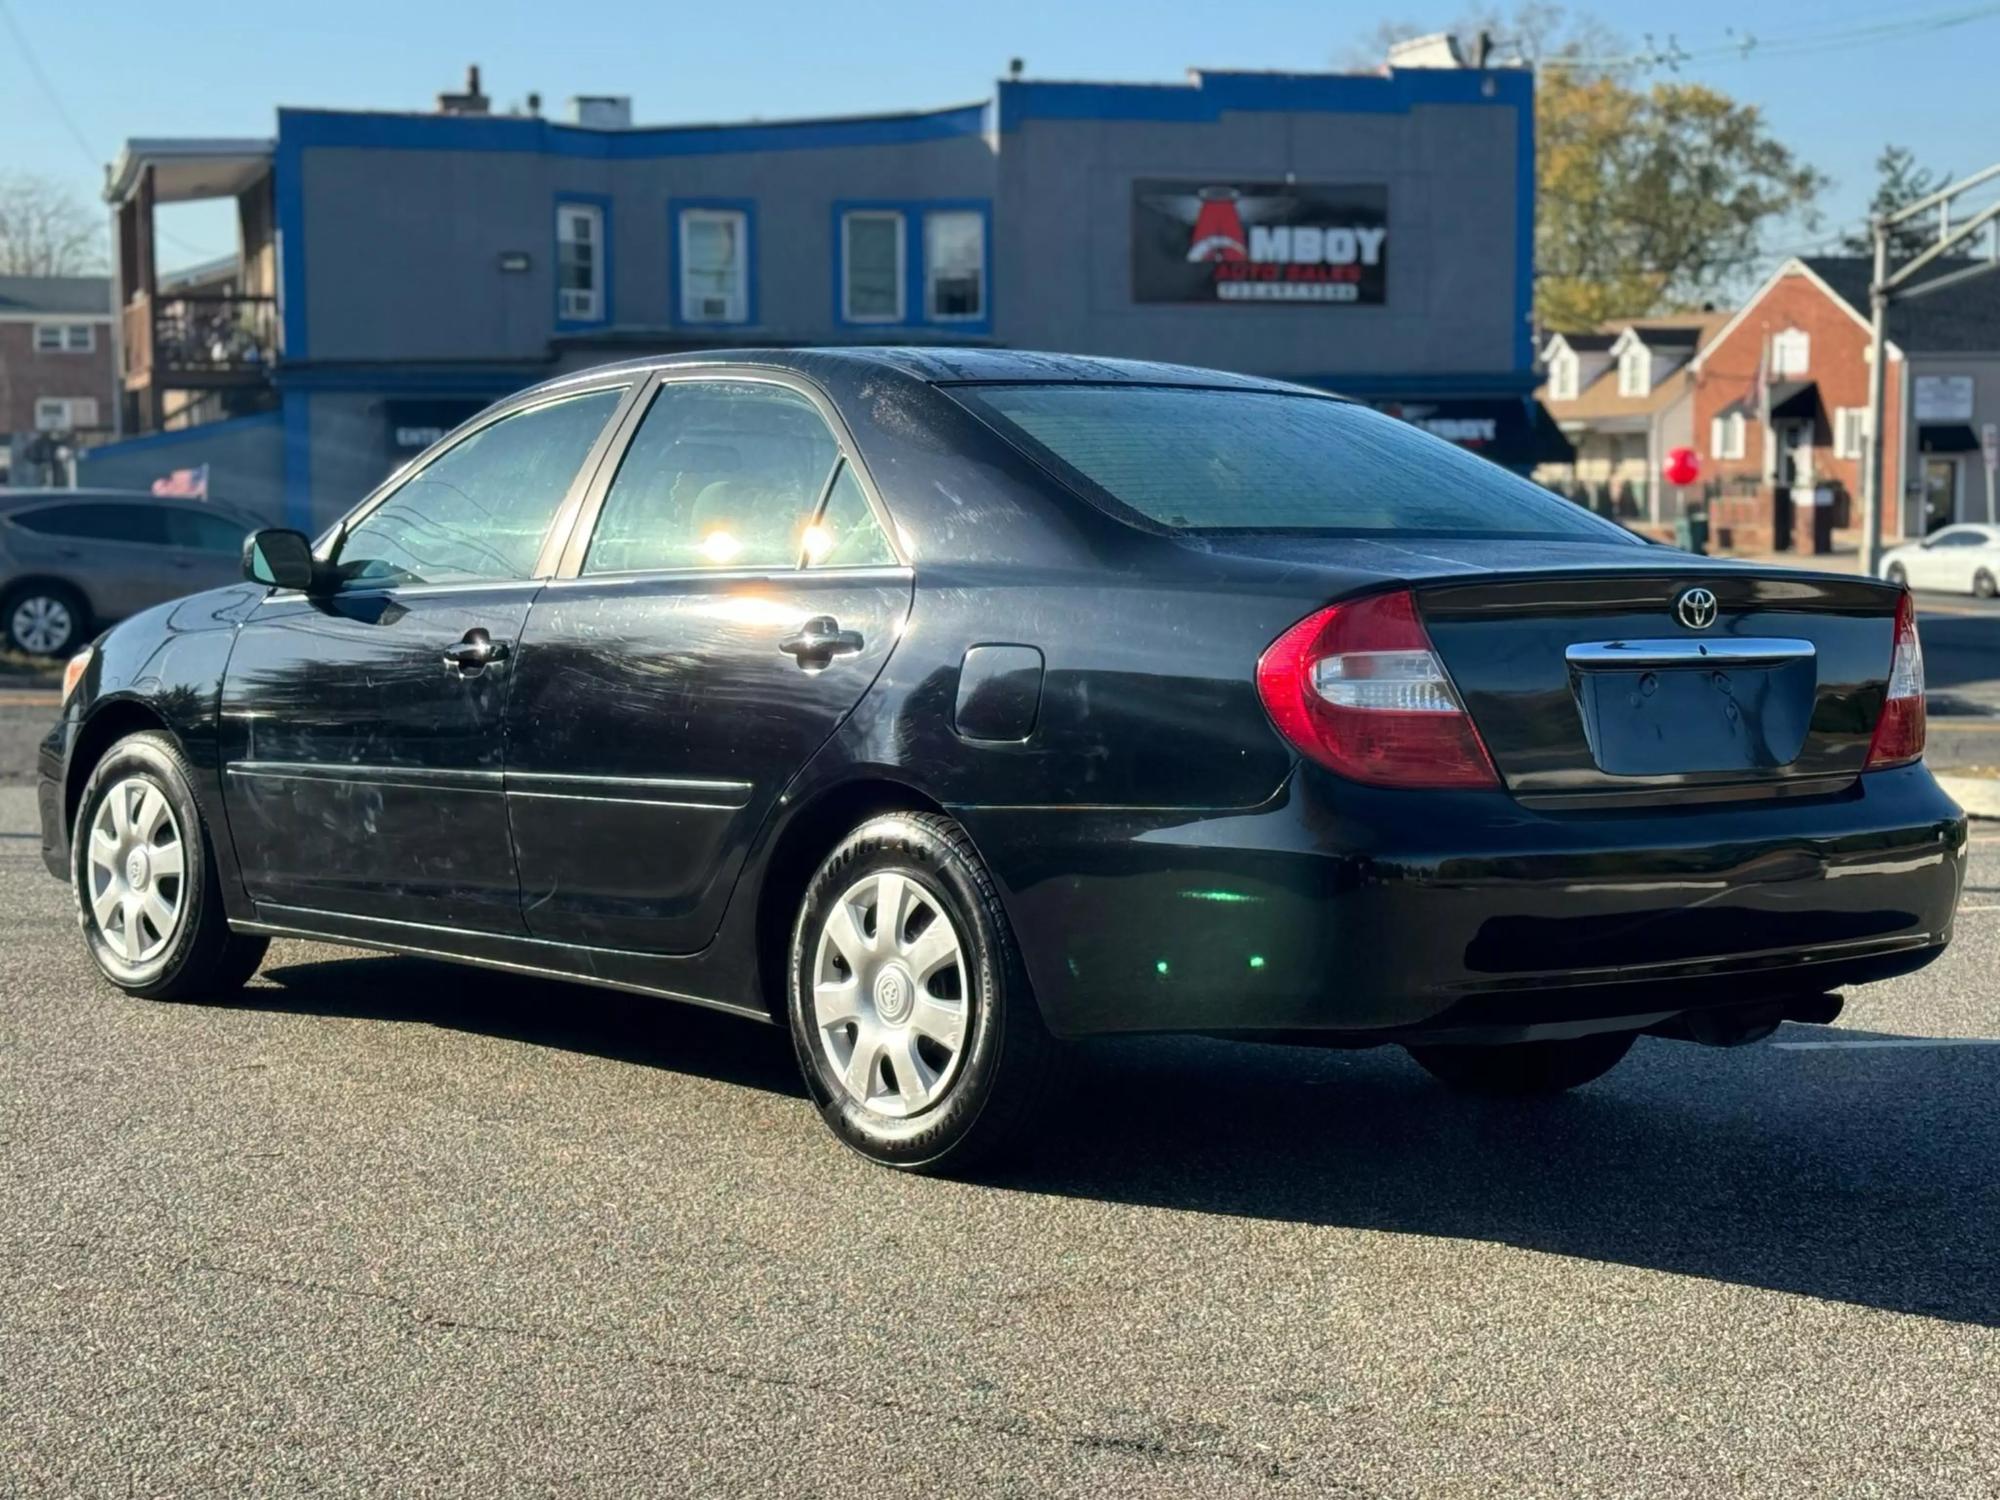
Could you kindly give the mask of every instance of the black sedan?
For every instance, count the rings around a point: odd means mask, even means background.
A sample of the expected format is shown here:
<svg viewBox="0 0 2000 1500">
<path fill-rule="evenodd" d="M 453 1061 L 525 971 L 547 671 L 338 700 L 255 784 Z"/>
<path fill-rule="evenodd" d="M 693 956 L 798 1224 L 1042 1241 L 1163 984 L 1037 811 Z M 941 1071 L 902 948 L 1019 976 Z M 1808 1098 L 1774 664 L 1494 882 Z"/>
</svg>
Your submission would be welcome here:
<svg viewBox="0 0 2000 1500">
<path fill-rule="evenodd" d="M 1001 352 L 878 350 L 725 353 L 617 364 L 524 391 L 443 439 L 318 540 L 266 530 L 245 550 L 247 580 L 134 617 L 71 664 L 62 719 L 40 756 L 45 862 L 73 887 L 87 948 L 112 983 L 139 996 L 211 995 L 248 979 L 272 936 L 307 937 L 608 985 L 788 1025 L 811 1095 L 841 1140 L 898 1167 L 957 1167 L 1060 1111 L 1065 1037 L 1179 1030 L 1345 1047 L 1397 1043 L 1450 1085 L 1519 1093 L 1573 1087 L 1610 1069 L 1640 1032 L 1724 1044 L 1837 1013 L 1836 987 L 1912 971 L 1943 951 L 1964 875 L 1965 820 L 1925 769 L 1922 663 L 1908 594 L 1881 581 L 1721 562 L 1646 545 L 1580 508 L 1372 409 L 1292 386 L 1185 368 Z"/>
</svg>

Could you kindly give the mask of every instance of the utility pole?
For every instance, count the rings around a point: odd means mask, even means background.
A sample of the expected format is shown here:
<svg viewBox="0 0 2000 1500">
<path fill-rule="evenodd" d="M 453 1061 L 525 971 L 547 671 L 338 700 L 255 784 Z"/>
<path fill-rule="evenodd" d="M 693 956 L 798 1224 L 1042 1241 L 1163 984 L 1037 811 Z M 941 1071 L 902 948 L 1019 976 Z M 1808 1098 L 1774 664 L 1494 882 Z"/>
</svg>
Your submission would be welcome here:
<svg viewBox="0 0 2000 1500">
<path fill-rule="evenodd" d="M 2000 174 L 1999 162 L 1892 213 L 1870 216 L 1874 258 L 1870 289 L 1871 339 L 1867 452 L 1863 473 L 1864 502 L 1862 564 L 1869 577 L 1879 572 L 1882 550 L 1882 497 L 1885 463 L 1881 438 L 1885 427 L 1886 327 L 1889 305 L 1923 296 L 2000 268 L 2000 229 L 1995 230 L 1987 259 L 1913 284 L 1911 279 L 1934 262 L 1974 239 L 1990 223 L 2000 223 L 2000 202 L 1987 205 L 1954 228 L 1951 204 L 1966 193 Z M 1891 273 L 1887 267 L 1890 230 L 1933 210 L 1938 216 L 1938 238 L 1932 245 Z M 1914 413 L 1902 412 L 1901 443 L 1907 454 Z"/>
</svg>

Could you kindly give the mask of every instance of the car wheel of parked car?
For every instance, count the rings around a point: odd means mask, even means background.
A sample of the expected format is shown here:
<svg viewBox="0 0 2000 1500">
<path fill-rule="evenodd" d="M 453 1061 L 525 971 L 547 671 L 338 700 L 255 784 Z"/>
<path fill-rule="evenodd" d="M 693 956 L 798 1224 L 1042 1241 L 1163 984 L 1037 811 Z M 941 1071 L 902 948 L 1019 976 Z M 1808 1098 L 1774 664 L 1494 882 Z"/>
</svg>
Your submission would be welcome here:
<svg viewBox="0 0 2000 1500">
<path fill-rule="evenodd" d="M 1887 569 L 1885 576 L 1887 581 L 1894 585 L 1901 587 L 1907 585 L 1907 571 L 1901 563 L 1891 563 Z"/>
<path fill-rule="evenodd" d="M 1472 1045 L 1411 1046 L 1406 1050 L 1424 1069 L 1453 1088 L 1470 1092 L 1519 1096 L 1556 1093 L 1585 1084 L 1603 1075 L 1624 1058 L 1636 1038 L 1631 1032 L 1597 1034 L 1570 1039 L 1484 1046 Z"/>
<path fill-rule="evenodd" d="M 1980 569 L 1973 579 L 1973 594 L 1981 598 L 1993 598 L 2000 589 L 1993 574 L 1985 569 Z"/>
<path fill-rule="evenodd" d="M 908 1170 L 962 1170 L 1006 1147 L 1035 1117 L 1058 1065 L 1059 1045 L 1045 1029 L 993 882 L 960 826 L 941 815 L 898 813 L 873 818 L 854 830 L 822 864 L 806 892 L 790 944 L 788 1012 L 793 1039 L 808 1089 L 831 1129 L 847 1144 L 875 1161 Z"/>
<path fill-rule="evenodd" d="M 87 608 L 75 592 L 59 585 L 30 585 L 10 592 L 0 607 L 0 618 L 4 618 L 7 644 L 16 651 L 35 656 L 59 657 L 68 655 L 86 640 Z"/>
<path fill-rule="evenodd" d="M 164 733 L 148 731 L 119 740 L 96 765 L 83 791 L 72 837 L 72 881 L 86 942 L 102 973 L 121 989 L 146 998 L 177 999 L 231 992 L 241 987 L 261 963 L 268 941 L 230 933 L 223 908 L 211 837 L 190 789 L 190 769 L 174 742 Z"/>
</svg>

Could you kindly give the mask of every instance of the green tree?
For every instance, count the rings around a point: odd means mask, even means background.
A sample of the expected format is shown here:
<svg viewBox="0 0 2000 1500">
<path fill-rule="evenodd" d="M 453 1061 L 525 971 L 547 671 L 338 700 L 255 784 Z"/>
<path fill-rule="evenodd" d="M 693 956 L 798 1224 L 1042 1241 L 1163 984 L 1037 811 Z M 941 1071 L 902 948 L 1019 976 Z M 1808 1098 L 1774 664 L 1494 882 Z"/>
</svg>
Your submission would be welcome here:
<svg viewBox="0 0 2000 1500">
<path fill-rule="evenodd" d="M 1878 183 L 1870 204 L 1870 216 L 1891 214 L 1927 197 L 1951 181 L 1949 172 L 1933 173 L 1917 166 L 1914 153 L 1906 148 L 1889 144 L 1877 159 Z M 1935 241 L 1935 224 L 1926 218 L 1895 225 L 1889 232 L 1889 252 L 1892 262 L 1911 258 L 1928 248 Z M 1866 228 L 1843 236 L 1840 246 L 1851 254 L 1873 255 L 1873 240 Z"/>
<path fill-rule="evenodd" d="M 1538 82 L 1537 315 L 1551 329 L 1582 329 L 1611 320 L 1697 306 L 1737 286 L 1762 255 L 1759 245 L 1767 231 L 1789 221 L 1808 231 L 1818 223 L 1813 205 L 1826 180 L 1770 135 L 1760 112 L 1701 84 L 1663 81 L 1641 91 L 1612 76 L 1553 67 Z"/>
</svg>

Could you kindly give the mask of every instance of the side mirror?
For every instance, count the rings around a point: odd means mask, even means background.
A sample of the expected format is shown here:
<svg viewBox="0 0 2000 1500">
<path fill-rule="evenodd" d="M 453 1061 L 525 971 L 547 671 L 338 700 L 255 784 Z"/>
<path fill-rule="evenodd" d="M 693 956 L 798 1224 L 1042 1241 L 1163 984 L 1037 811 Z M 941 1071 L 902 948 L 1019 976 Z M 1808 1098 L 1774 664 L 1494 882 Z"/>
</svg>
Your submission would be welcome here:
<svg viewBox="0 0 2000 1500">
<path fill-rule="evenodd" d="M 301 532 L 285 529 L 262 529 L 251 534 L 245 540 L 242 560 L 244 576 L 250 581 L 279 588 L 309 591 L 319 575 L 309 541 Z"/>
</svg>

